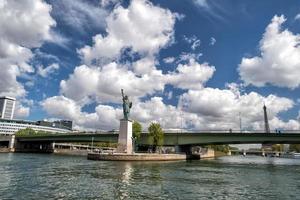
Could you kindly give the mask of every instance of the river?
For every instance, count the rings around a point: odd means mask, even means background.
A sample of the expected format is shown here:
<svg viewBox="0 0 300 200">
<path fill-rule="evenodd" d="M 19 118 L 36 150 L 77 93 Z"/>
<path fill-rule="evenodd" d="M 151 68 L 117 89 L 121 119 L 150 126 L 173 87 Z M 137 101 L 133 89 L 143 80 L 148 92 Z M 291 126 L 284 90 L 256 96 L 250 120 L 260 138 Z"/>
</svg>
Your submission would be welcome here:
<svg viewBox="0 0 300 200">
<path fill-rule="evenodd" d="M 0 158 L 0 199 L 91 199 L 206 199 L 235 200 L 248 199 L 260 199 L 264 200 L 271 199 L 300 199 L 300 159 L 268 158 L 249 156 L 244 157 L 240 156 L 224 157 L 212 160 L 169 162 L 131 162 L 89 161 L 84 157 L 41 154 L 1 153 Z"/>
</svg>

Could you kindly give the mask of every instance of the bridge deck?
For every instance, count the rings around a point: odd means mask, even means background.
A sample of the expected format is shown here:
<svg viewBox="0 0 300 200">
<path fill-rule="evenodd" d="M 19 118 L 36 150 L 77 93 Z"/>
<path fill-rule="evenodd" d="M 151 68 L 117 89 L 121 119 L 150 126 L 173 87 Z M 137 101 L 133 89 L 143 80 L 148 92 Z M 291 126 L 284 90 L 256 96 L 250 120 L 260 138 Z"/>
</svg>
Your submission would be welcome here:
<svg viewBox="0 0 300 200">
<path fill-rule="evenodd" d="M 274 143 L 278 144 L 282 143 L 291 144 L 296 143 L 300 143 L 300 133 L 280 133 L 282 134 L 274 133 L 238 133 L 210 132 L 208 133 L 165 133 L 164 140 L 164 145 L 168 146 L 179 145 L 194 145 L 217 144 L 247 144 L 270 143 Z M 21 142 L 86 142 L 91 142 L 92 140 L 95 142 L 105 142 L 116 143 L 118 140 L 118 134 L 106 133 L 108 134 L 74 134 L 62 135 L 40 136 L 29 136 L 17 137 L 17 140 Z M 140 140 L 136 143 L 147 145 L 151 144 L 151 140 L 147 133 L 142 133 Z"/>
</svg>

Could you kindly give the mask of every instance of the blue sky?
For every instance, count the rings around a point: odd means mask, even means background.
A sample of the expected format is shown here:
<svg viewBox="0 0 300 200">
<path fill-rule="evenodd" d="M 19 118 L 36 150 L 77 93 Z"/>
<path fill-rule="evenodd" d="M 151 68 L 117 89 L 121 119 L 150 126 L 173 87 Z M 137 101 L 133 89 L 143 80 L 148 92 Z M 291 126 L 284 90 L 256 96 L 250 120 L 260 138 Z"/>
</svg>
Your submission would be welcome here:
<svg viewBox="0 0 300 200">
<path fill-rule="evenodd" d="M 118 128 L 118 121 L 122 116 L 120 89 L 123 87 L 133 102 L 132 118 L 141 122 L 145 129 L 151 121 L 158 121 L 165 129 L 191 129 L 198 130 L 239 128 L 239 115 L 241 115 L 244 129 L 263 129 L 263 116 L 262 107 L 265 102 L 268 108 L 271 129 L 299 129 L 300 60 L 299 36 L 300 28 L 300 2 L 295 0 L 288 1 L 270 0 L 259 1 L 181 0 L 157 0 L 153 1 L 141 0 L 124 1 L 120 0 L 84 1 L 78 0 L 48 1 L 9 1 L 1 0 L 0 7 L 0 44 L 0 65 L 3 72 L 0 76 L 0 95 L 15 96 L 18 100 L 16 118 L 35 120 L 61 118 L 73 120 L 77 129 L 108 129 Z"/>
</svg>

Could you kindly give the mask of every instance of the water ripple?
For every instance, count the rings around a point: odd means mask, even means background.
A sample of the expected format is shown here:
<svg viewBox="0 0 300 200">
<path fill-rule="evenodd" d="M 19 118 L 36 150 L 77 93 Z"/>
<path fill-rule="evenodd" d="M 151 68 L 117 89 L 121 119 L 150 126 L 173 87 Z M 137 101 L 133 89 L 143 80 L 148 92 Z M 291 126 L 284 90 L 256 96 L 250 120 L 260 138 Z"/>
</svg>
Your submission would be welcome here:
<svg viewBox="0 0 300 200">
<path fill-rule="evenodd" d="M 253 157 L 224 157 L 216 160 L 187 162 L 148 162 L 144 163 L 136 162 L 100 162 L 90 161 L 83 157 L 75 157 L 39 154 L 0 154 L 0 199 L 90 199 L 209 199 L 231 200 L 248 199 L 297 199 L 300 195 L 300 160 Z"/>
</svg>

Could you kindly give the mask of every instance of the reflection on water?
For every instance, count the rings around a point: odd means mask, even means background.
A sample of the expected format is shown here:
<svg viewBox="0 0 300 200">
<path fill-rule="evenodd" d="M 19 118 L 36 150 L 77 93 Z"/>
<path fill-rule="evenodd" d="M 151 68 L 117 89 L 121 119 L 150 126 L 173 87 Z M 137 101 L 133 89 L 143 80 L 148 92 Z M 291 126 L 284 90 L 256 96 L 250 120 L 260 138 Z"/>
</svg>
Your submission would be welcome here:
<svg viewBox="0 0 300 200">
<path fill-rule="evenodd" d="M 133 170 L 131 163 L 126 162 L 121 168 L 121 171 L 123 171 L 122 175 L 121 175 L 119 180 L 117 181 L 116 188 L 116 196 L 114 197 L 118 197 L 121 199 L 127 199 L 129 196 L 129 192 L 128 194 L 131 185 L 131 181 Z"/>
<path fill-rule="evenodd" d="M 177 162 L 130 162 L 90 161 L 83 157 L 77 157 L 39 154 L 0 154 L 0 199 L 123 199 L 297 199 L 300 195 L 300 160 L 246 156 L 225 157 L 214 160 L 207 160 L 187 162 L 183 161 Z"/>
</svg>

